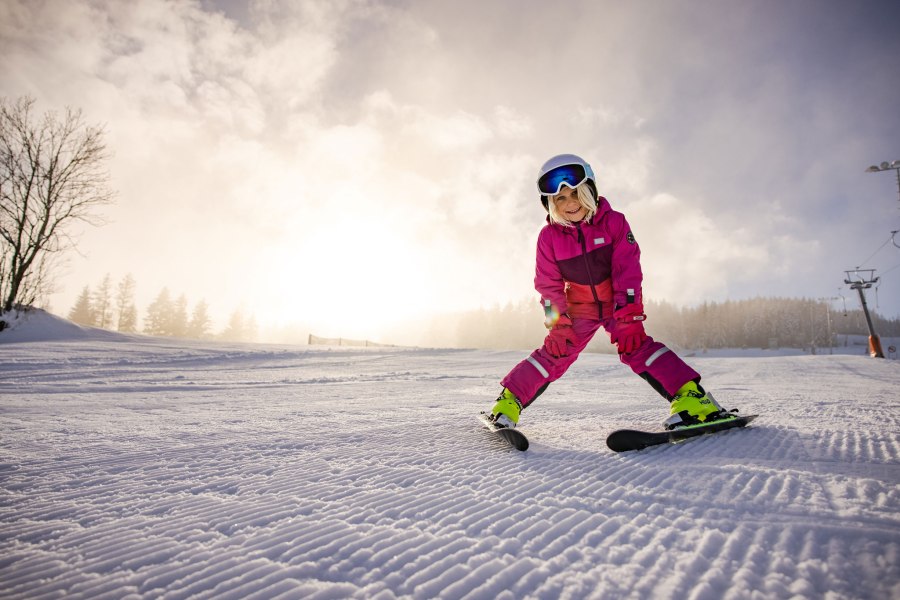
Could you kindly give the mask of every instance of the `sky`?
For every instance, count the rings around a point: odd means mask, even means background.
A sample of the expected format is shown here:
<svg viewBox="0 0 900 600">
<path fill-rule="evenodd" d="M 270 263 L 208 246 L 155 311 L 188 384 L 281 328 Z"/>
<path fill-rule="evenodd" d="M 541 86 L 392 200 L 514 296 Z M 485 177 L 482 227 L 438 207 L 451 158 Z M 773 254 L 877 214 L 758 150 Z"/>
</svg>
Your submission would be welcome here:
<svg viewBox="0 0 900 600">
<path fill-rule="evenodd" d="M 900 34 L 900 13 L 890 1 L 708 0 L 544 2 L 534 1 L 231 1 L 0 0 L 0 97 L 33 96 L 40 111 L 82 108 L 86 122 L 103 125 L 112 156 L 108 165 L 117 203 L 102 210 L 106 225 L 77 227 L 78 248 L 60 269 L 50 307 L 65 316 L 84 286 L 133 275 L 142 312 L 164 287 L 192 303 L 205 300 L 219 325 L 238 308 L 253 313 L 263 331 L 314 322 L 317 334 L 381 338 L 433 315 L 533 299 L 534 243 L 546 217 L 534 187 L 538 168 L 552 154 L 577 153 L 592 163 L 601 193 L 627 217 L 641 247 L 645 297 L 684 306 L 765 296 L 839 298 L 855 309 L 859 298 L 844 282 L 845 270 L 875 269 L 880 283 L 868 293 L 869 303 L 885 316 L 900 317 L 900 242 L 891 244 L 891 232 L 900 228 L 897 172 L 865 173 L 867 166 L 900 158 Z"/>
</svg>

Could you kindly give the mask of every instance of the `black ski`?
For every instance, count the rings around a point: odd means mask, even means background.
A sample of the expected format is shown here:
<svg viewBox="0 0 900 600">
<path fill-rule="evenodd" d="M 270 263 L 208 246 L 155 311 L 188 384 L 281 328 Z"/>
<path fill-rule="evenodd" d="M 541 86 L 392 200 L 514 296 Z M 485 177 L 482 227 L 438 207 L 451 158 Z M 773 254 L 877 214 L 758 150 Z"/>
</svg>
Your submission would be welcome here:
<svg viewBox="0 0 900 600">
<path fill-rule="evenodd" d="M 639 450 L 652 446 L 668 443 L 676 443 L 694 437 L 715 433 L 734 428 L 744 427 L 759 415 L 752 415 L 740 416 L 734 415 L 718 421 L 669 431 L 660 431 L 654 432 L 624 429 L 613 431 L 607 438 L 607 444 L 610 449 L 616 452 Z"/>
<path fill-rule="evenodd" d="M 502 438 L 506 441 L 513 447 L 519 451 L 523 451 L 527 450 L 529 446 L 529 442 L 526 436 L 520 430 L 503 427 L 496 427 L 487 417 L 486 413 L 480 413 L 479 420 L 486 429 Z"/>
</svg>

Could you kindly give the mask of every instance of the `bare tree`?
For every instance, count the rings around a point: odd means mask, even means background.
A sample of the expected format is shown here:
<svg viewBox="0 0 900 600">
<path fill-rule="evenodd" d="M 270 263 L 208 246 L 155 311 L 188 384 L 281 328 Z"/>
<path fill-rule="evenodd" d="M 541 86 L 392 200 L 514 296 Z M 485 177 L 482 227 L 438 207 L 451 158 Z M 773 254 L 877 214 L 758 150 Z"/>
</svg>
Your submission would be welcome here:
<svg viewBox="0 0 900 600">
<path fill-rule="evenodd" d="M 76 245 L 69 228 L 78 221 L 96 225 L 101 223 L 95 212 L 99 206 L 111 202 L 113 195 L 104 166 L 108 158 L 102 128 L 85 125 L 80 111 L 68 108 L 61 117 L 50 111 L 39 119 L 33 117 L 34 98 L 23 97 L 13 102 L 0 97 L 0 261 L 0 309 L 7 311 L 15 306 L 32 304 L 49 291 L 51 260 L 56 255 Z"/>
</svg>

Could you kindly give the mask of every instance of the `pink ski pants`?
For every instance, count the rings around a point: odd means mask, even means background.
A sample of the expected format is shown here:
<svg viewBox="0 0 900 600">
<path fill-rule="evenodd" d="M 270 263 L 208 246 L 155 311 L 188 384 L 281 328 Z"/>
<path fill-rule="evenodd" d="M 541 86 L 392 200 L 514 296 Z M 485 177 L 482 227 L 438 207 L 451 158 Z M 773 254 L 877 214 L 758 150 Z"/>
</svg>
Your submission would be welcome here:
<svg viewBox="0 0 900 600">
<path fill-rule="evenodd" d="M 567 346 L 570 351 L 567 356 L 555 357 L 550 354 L 545 344 L 513 368 L 502 381 L 502 385 L 514 393 L 524 406 L 528 406 L 548 385 L 562 376 L 575 361 L 601 326 L 612 336 L 617 326 L 615 319 L 609 318 L 602 321 L 575 318 L 572 327 L 577 339 L 576 344 Z M 620 354 L 620 360 L 648 382 L 659 393 L 670 400 L 681 386 L 691 380 L 699 381 L 700 375 L 665 345 L 649 337 L 632 353 Z"/>
</svg>

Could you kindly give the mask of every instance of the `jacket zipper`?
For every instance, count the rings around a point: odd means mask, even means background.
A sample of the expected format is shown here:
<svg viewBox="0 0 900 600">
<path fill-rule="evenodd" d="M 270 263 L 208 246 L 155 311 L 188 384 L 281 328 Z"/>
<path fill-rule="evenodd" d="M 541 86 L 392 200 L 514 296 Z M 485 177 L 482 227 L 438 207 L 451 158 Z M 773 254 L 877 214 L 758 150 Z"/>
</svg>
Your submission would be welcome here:
<svg viewBox="0 0 900 600">
<path fill-rule="evenodd" d="M 586 241 L 581 228 L 582 224 L 580 222 L 575 225 L 578 233 L 578 240 L 582 249 L 582 253 L 593 297 L 598 306 L 599 317 L 601 321 L 603 320 L 602 307 L 602 303 L 599 299 L 595 286 L 587 255 Z"/>
</svg>

